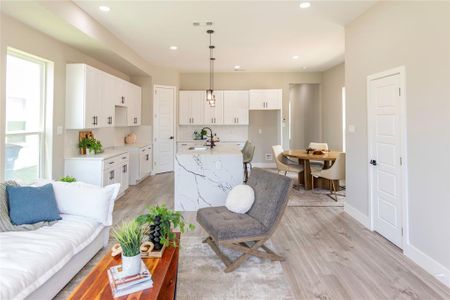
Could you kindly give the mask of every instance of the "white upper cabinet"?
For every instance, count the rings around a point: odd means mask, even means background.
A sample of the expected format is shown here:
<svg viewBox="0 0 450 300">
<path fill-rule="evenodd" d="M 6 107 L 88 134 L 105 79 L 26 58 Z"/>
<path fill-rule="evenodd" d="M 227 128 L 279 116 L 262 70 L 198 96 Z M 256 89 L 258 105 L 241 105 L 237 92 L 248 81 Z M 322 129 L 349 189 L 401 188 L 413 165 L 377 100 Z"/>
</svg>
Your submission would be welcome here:
<svg viewBox="0 0 450 300">
<path fill-rule="evenodd" d="M 141 88 L 128 82 L 85 64 L 66 64 L 66 129 L 86 129 L 119 126 L 137 126 L 141 124 Z M 126 112 L 127 122 L 118 123 L 116 119 L 118 108 Z"/>
<path fill-rule="evenodd" d="M 139 126 L 141 123 L 141 88 L 133 84 L 129 83 L 127 86 L 127 93 L 128 95 L 125 101 L 126 102 L 127 110 L 127 114 L 128 126 Z"/>
<path fill-rule="evenodd" d="M 215 102 L 215 106 L 211 107 L 207 101 L 204 102 L 204 124 L 207 125 L 222 125 L 223 123 L 223 115 L 224 101 L 223 103 L 224 92 L 222 91 L 214 91 L 214 95 L 216 100 Z"/>
<path fill-rule="evenodd" d="M 223 116 L 225 125 L 249 125 L 249 91 L 224 91 L 224 95 L 223 99 L 224 103 Z"/>
<path fill-rule="evenodd" d="M 206 102 L 206 91 L 180 91 L 179 96 L 179 125 L 204 125 L 204 106 Z"/>
<path fill-rule="evenodd" d="M 282 110 L 282 89 L 258 89 L 256 90 L 250 90 L 250 110 Z"/>
</svg>

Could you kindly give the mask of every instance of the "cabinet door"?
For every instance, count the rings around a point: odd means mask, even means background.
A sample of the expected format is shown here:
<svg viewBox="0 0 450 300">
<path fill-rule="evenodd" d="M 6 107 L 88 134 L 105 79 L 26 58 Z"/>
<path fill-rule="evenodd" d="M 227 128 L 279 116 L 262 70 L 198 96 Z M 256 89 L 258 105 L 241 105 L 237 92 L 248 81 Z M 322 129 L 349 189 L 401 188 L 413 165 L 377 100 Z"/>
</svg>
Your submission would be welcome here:
<svg viewBox="0 0 450 300">
<path fill-rule="evenodd" d="M 151 152 L 144 148 L 142 148 L 142 149 L 140 152 L 140 170 L 139 177 L 140 179 L 148 175 L 151 169 Z"/>
<path fill-rule="evenodd" d="M 249 121 L 249 98 L 248 91 L 224 91 L 224 124 L 229 125 L 248 125 Z"/>
<path fill-rule="evenodd" d="M 216 101 L 215 106 L 211 107 L 207 101 L 204 101 L 204 124 L 209 125 L 222 125 L 223 123 L 223 98 L 224 92 L 222 91 L 215 91 L 214 94 Z"/>
<path fill-rule="evenodd" d="M 103 186 L 106 186 L 114 183 L 116 176 L 116 172 L 114 168 L 110 168 L 103 171 Z"/>
<path fill-rule="evenodd" d="M 190 125 L 191 123 L 191 91 L 180 91 L 179 94 L 179 124 L 182 125 Z"/>
<path fill-rule="evenodd" d="M 141 88 L 133 84 L 129 83 L 128 82 L 127 88 L 128 92 L 126 93 L 129 95 L 127 99 L 127 114 L 128 126 L 139 126 L 141 123 Z"/>
<path fill-rule="evenodd" d="M 100 72 L 90 66 L 86 66 L 85 83 L 85 128 L 99 128 L 102 120 L 101 107 L 101 81 L 101 76 Z"/>
<path fill-rule="evenodd" d="M 250 90 L 250 102 L 249 106 L 250 110 L 262 110 L 266 109 L 267 103 L 268 102 L 267 93 L 263 90 Z"/>
<path fill-rule="evenodd" d="M 100 123 L 102 127 L 113 127 L 115 124 L 115 110 L 116 90 L 114 87 L 115 82 L 114 77 L 106 73 L 102 73 L 101 80 L 101 90 L 102 98 L 101 96 L 102 117 Z"/>
<path fill-rule="evenodd" d="M 275 110 L 282 109 L 282 89 L 271 89 L 273 90 L 268 90 L 266 91 L 267 95 L 267 100 L 268 98 L 266 105 L 266 109 Z"/>
<path fill-rule="evenodd" d="M 206 92 L 204 91 L 195 91 L 192 93 L 191 104 L 191 113 L 192 123 L 190 124 L 197 125 L 203 125 L 204 123 L 204 107 L 206 100 Z"/>
<path fill-rule="evenodd" d="M 120 189 L 120 193 L 124 192 L 129 186 L 129 164 L 127 161 L 125 164 L 124 162 L 121 166 L 120 173 L 121 171 L 120 182 L 121 186 Z"/>
<path fill-rule="evenodd" d="M 113 83 L 114 85 L 110 88 L 113 90 L 114 96 L 114 105 L 119 106 L 125 106 L 127 105 L 127 101 L 128 93 L 127 86 L 128 86 L 126 81 L 120 78 L 114 77 L 113 78 Z"/>
</svg>

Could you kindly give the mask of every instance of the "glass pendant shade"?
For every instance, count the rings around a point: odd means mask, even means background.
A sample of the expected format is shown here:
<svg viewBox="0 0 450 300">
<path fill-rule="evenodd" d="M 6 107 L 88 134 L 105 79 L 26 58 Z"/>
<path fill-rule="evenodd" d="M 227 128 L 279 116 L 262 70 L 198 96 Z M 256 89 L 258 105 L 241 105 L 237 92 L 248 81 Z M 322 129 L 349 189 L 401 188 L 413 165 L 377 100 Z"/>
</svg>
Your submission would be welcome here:
<svg viewBox="0 0 450 300">
<path fill-rule="evenodd" d="M 209 102 L 213 101 L 213 90 L 207 90 L 206 93 L 206 100 Z"/>
</svg>

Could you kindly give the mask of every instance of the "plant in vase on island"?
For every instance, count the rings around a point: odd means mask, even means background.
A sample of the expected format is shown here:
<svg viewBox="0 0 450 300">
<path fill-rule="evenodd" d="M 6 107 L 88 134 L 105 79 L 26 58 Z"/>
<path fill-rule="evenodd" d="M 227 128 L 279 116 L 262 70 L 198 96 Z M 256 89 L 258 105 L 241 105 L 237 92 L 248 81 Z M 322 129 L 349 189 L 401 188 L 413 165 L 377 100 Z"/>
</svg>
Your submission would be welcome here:
<svg viewBox="0 0 450 300">
<path fill-rule="evenodd" d="M 169 209 L 164 205 L 160 206 L 152 207 L 148 207 L 148 213 L 140 216 L 135 220 L 139 223 L 146 227 L 149 239 L 154 245 L 154 250 L 159 251 L 164 247 L 172 246 L 177 248 L 176 234 L 171 230 L 179 229 L 182 234 L 187 230 L 192 230 L 196 227 L 192 224 L 186 225 L 183 217 L 180 212 L 177 212 Z"/>
</svg>

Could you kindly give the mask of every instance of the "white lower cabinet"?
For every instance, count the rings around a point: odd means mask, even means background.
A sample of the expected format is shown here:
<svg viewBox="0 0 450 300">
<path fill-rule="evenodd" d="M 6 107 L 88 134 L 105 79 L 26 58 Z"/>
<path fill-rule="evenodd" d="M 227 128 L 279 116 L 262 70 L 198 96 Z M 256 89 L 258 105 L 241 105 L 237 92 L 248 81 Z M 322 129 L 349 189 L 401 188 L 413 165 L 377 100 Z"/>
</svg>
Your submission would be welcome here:
<svg viewBox="0 0 450 300">
<path fill-rule="evenodd" d="M 152 170 L 152 145 L 145 145 L 147 146 L 137 147 L 127 146 L 127 150 L 129 151 L 130 155 L 130 169 L 129 182 L 131 185 L 135 185 L 139 183 L 143 179 L 151 174 Z"/>
<path fill-rule="evenodd" d="M 79 181 L 103 187 L 115 183 L 121 183 L 119 195 L 121 195 L 129 188 L 129 156 L 128 152 L 119 153 L 115 152 L 111 155 L 93 155 L 79 156 L 65 159 L 65 167 L 64 174 L 67 176 L 73 176 Z"/>
</svg>

